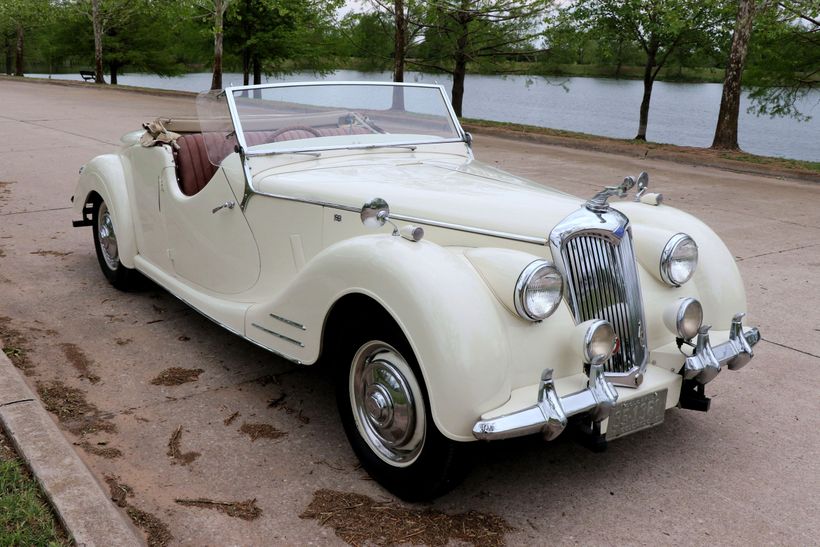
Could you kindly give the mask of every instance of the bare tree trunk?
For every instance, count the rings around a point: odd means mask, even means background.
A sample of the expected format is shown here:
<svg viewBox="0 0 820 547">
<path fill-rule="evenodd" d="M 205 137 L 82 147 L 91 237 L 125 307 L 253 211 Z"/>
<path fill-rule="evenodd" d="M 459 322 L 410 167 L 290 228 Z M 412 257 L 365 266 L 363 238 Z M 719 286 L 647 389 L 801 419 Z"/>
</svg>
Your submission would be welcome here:
<svg viewBox="0 0 820 547">
<path fill-rule="evenodd" d="M 223 24 L 225 8 L 228 0 L 214 0 L 214 53 L 213 72 L 211 90 L 217 90 L 222 89 L 223 85 L 222 80 L 223 33 Z"/>
<path fill-rule="evenodd" d="M 644 84 L 644 91 L 640 109 L 640 114 L 638 134 L 636 135 L 635 140 L 641 140 L 646 141 L 646 137 L 648 122 L 648 117 L 652 91 L 655 77 L 657 75 L 653 72 L 656 62 L 658 47 L 653 41 L 648 48 L 643 82 Z"/>
<path fill-rule="evenodd" d="M 16 45 L 15 54 L 16 60 L 15 65 L 15 76 L 24 76 L 24 30 L 21 24 L 18 22 L 16 33 Z"/>
<path fill-rule="evenodd" d="M 254 53 L 252 57 L 253 75 L 253 85 L 262 85 L 262 70 L 261 61 L 258 53 Z M 261 90 L 256 89 L 258 90 L 254 90 L 254 98 L 261 98 L 262 94 Z"/>
<path fill-rule="evenodd" d="M 248 47 L 243 48 L 242 54 L 243 74 L 243 85 L 249 85 L 250 79 L 251 56 Z"/>
<path fill-rule="evenodd" d="M 260 58 L 258 53 L 254 53 L 253 58 L 253 85 L 262 85 L 262 66 Z"/>
<path fill-rule="evenodd" d="M 465 18 L 468 6 L 467 0 L 462 0 L 462 15 L 459 21 L 462 33 L 458 36 L 454 57 L 453 82 L 452 95 L 452 104 L 455 114 L 460 118 L 462 115 L 462 111 L 464 91 L 464 83 L 466 74 L 467 54 L 469 35 L 468 25 L 470 21 Z"/>
<path fill-rule="evenodd" d="M 712 145 L 713 149 L 721 149 L 738 150 L 738 124 L 742 76 L 748 51 L 748 46 L 752 30 L 755 13 L 755 0 L 740 0 L 739 7 L 734 30 L 729 58 L 727 64 L 718 119 Z"/>
<path fill-rule="evenodd" d="M 405 55 L 406 53 L 406 31 L 407 23 L 404 11 L 404 0 L 395 0 L 394 5 L 395 37 L 394 67 L 393 76 L 393 82 L 404 82 Z M 392 108 L 396 110 L 404 110 L 404 89 L 400 87 L 395 87 L 393 91 L 393 99 Z"/>
<path fill-rule="evenodd" d="M 109 64 L 110 76 L 110 81 L 111 85 L 117 85 L 118 83 L 118 65 L 114 63 L 110 63 L 112 64 Z"/>
<path fill-rule="evenodd" d="M 12 67 L 14 62 L 14 56 L 12 44 L 12 38 L 11 34 L 7 33 L 4 38 L 5 46 L 5 73 L 8 75 L 12 75 L 13 71 Z"/>
<path fill-rule="evenodd" d="M 95 83 L 104 84 L 103 52 L 102 39 L 103 31 L 100 10 L 100 0 L 92 0 L 92 22 L 94 37 L 95 59 Z"/>
</svg>

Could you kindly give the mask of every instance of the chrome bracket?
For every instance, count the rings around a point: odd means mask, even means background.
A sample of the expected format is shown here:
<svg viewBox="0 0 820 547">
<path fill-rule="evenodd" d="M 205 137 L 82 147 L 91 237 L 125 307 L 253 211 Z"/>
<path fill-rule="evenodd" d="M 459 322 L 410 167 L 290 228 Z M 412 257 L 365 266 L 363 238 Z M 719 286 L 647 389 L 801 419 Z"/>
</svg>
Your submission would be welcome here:
<svg viewBox="0 0 820 547">
<path fill-rule="evenodd" d="M 760 339 L 760 331 L 756 328 L 752 328 L 744 332 L 742 322 L 745 313 L 737 313 L 733 317 L 729 332 L 729 339 L 725 342 L 713 347 L 710 342 L 708 332 L 711 327 L 708 324 L 700 327 L 693 355 L 686 358 L 682 373 L 685 379 L 689 380 L 693 379 L 702 384 L 708 383 L 720 372 L 721 368 L 725 366 L 731 370 L 738 370 L 747 364 L 754 356 L 752 348 Z"/>
<path fill-rule="evenodd" d="M 540 409 L 544 417 L 545 422 L 542 428 L 542 434 L 545 440 L 552 440 L 558 436 L 565 428 L 567 424 L 567 418 L 555 389 L 553 379 L 553 369 L 547 368 L 542 373 L 539 385 L 538 401 L 537 405 Z"/>
<path fill-rule="evenodd" d="M 719 373 L 721 368 L 720 363 L 714 353 L 710 343 L 709 331 L 712 327 L 709 325 L 702 325 L 698 332 L 695 349 L 693 355 L 686 358 L 684 366 L 684 379 L 696 379 L 699 383 L 704 384 L 708 383 Z"/>
</svg>

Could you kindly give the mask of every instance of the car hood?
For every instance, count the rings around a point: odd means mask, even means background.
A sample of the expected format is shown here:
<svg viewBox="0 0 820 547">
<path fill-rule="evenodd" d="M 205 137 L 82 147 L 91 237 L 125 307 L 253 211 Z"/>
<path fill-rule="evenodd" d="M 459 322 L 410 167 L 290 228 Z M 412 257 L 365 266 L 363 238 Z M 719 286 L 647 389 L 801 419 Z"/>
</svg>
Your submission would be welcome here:
<svg viewBox="0 0 820 547">
<path fill-rule="evenodd" d="M 474 160 L 454 159 L 434 154 L 396 157 L 389 155 L 307 160 L 267 169 L 257 173 L 255 184 L 260 192 L 359 209 L 366 202 L 376 197 L 383 198 L 389 204 L 392 215 L 474 228 L 544 240 L 553 226 L 581 205 L 583 200 L 513 175 Z"/>
</svg>

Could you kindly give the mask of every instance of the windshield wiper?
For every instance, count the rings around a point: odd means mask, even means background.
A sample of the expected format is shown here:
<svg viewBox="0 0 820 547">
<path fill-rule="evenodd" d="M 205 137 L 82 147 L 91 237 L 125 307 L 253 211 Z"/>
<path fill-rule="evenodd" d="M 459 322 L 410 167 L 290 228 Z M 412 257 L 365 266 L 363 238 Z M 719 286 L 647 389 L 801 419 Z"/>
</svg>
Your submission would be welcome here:
<svg viewBox="0 0 820 547">
<path fill-rule="evenodd" d="M 360 146 L 348 148 L 349 150 L 356 149 L 365 149 L 388 148 L 402 148 L 407 149 L 411 151 L 415 151 L 418 147 L 417 145 L 388 144 L 387 144 L 373 144 L 369 145 L 358 147 Z"/>
</svg>

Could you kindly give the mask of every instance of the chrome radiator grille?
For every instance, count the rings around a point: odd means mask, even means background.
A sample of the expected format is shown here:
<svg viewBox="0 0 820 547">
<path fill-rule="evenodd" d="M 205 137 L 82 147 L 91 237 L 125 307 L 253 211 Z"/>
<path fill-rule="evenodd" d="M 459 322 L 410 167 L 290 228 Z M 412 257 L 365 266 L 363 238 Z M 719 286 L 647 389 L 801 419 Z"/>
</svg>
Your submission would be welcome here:
<svg viewBox="0 0 820 547">
<path fill-rule="evenodd" d="M 645 359 L 645 336 L 643 324 L 643 310 L 637 271 L 632 244 L 631 229 L 622 230 L 620 238 L 608 233 L 579 231 L 563 240 L 560 249 L 567 286 L 567 297 L 577 323 L 593 319 L 605 319 L 611 323 L 620 341 L 620 348 L 605 365 L 607 372 L 626 372 L 635 366 L 643 366 Z"/>
</svg>

